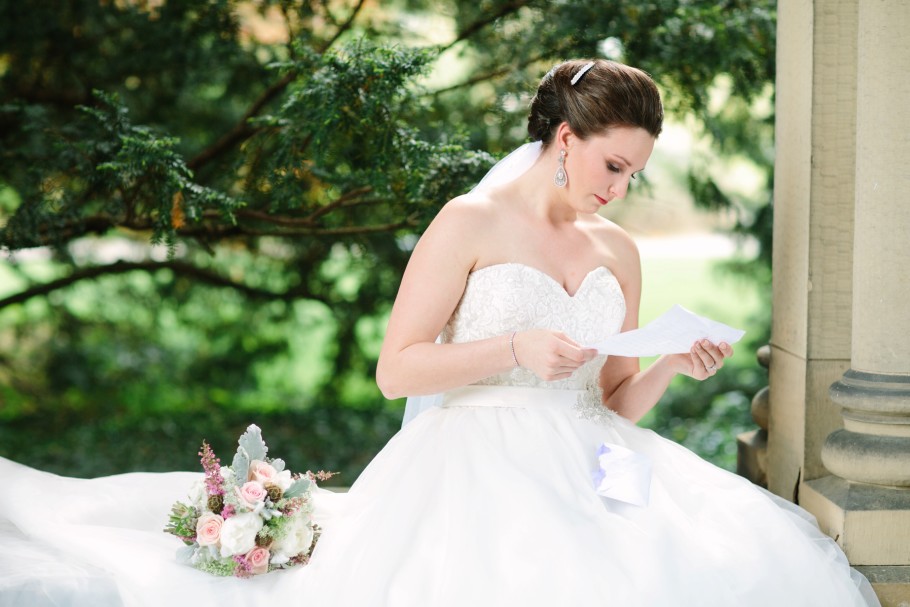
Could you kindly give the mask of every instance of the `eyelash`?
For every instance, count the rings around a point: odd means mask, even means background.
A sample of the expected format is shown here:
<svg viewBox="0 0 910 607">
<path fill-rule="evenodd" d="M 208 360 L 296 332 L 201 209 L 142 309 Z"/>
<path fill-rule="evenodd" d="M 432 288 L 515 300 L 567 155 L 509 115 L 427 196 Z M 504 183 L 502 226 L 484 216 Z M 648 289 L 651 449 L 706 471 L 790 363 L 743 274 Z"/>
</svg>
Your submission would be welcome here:
<svg viewBox="0 0 910 607">
<path fill-rule="evenodd" d="M 615 173 L 621 173 L 621 169 L 615 165 L 608 163 L 608 166 L 607 164 L 609 170 Z M 631 177 L 633 180 L 637 179 L 637 174 L 632 173 Z"/>
</svg>

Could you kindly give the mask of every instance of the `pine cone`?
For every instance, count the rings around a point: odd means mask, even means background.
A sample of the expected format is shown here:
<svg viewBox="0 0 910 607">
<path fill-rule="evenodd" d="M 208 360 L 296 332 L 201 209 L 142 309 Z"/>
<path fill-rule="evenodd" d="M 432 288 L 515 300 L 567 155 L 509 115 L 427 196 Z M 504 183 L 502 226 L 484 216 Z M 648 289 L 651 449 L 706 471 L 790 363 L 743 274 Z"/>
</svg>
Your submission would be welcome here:
<svg viewBox="0 0 910 607">
<path fill-rule="evenodd" d="M 223 495 L 210 495 L 207 501 L 207 505 L 210 510 L 215 514 L 221 514 L 223 510 L 224 506 L 224 499 Z"/>
<path fill-rule="evenodd" d="M 277 503 L 278 500 L 280 500 L 283 494 L 281 487 L 273 483 L 266 483 L 264 486 L 269 498 L 273 503 Z"/>
</svg>

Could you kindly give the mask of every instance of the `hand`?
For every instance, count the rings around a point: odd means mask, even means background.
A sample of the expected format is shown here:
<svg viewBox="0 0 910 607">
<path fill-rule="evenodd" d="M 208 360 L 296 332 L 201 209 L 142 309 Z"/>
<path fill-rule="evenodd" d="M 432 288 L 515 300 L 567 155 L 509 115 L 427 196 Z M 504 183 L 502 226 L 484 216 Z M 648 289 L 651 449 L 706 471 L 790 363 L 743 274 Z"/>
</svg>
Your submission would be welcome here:
<svg viewBox="0 0 910 607">
<path fill-rule="evenodd" d="M 715 375 L 723 365 L 725 359 L 733 355 L 733 348 L 722 341 L 718 346 L 705 339 L 694 343 L 689 353 L 673 355 L 677 360 L 679 372 L 683 374 L 698 380 L 703 380 Z"/>
<path fill-rule="evenodd" d="M 516 359 L 521 367 L 529 369 L 545 382 L 568 378 L 581 366 L 593 359 L 597 354 L 596 349 L 584 348 L 560 332 L 541 329 L 535 329 L 516 333 L 513 340 Z"/>
</svg>

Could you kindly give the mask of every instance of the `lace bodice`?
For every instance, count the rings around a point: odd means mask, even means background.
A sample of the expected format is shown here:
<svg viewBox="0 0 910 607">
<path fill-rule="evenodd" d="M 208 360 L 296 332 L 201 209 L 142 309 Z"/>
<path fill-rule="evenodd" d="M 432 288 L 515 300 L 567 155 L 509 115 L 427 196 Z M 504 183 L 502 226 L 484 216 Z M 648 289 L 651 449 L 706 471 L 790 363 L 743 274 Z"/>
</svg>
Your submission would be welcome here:
<svg viewBox="0 0 910 607">
<path fill-rule="evenodd" d="M 598 267 L 586 276 L 575 294 L 570 296 L 556 280 L 538 269 L 518 263 L 506 263 L 485 267 L 470 274 L 462 298 L 442 334 L 445 343 L 462 343 L 528 329 L 543 328 L 561 331 L 580 344 L 591 345 L 619 331 L 625 316 L 625 301 L 618 281 L 607 267 Z M 589 389 L 596 384 L 599 370 L 606 357 L 599 356 L 577 370 L 569 379 L 545 382 L 529 370 L 520 368 L 482 380 L 479 384 L 542 387 L 564 389 Z"/>
</svg>

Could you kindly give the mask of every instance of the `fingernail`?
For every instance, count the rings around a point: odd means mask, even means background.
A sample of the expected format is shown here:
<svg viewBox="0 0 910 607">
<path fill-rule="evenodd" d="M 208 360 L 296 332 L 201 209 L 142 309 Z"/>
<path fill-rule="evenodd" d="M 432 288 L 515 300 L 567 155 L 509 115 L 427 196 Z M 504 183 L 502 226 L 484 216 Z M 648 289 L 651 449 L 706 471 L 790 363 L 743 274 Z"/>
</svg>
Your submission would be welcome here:
<svg viewBox="0 0 910 607">
<path fill-rule="evenodd" d="M 702 341 L 702 346 L 704 347 L 708 347 L 709 345 L 709 341 L 705 339 L 705 340 Z"/>
</svg>

